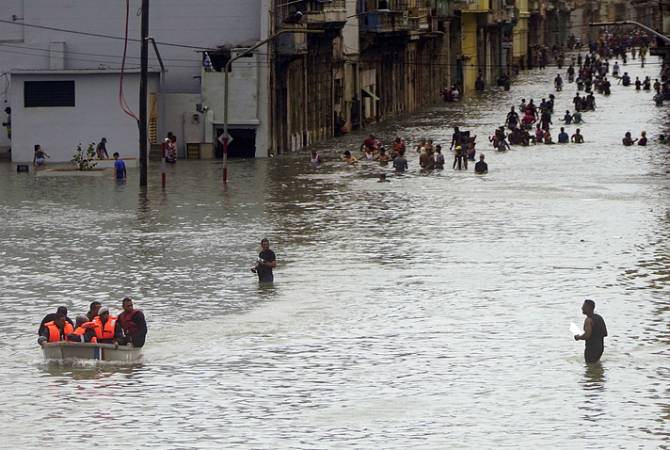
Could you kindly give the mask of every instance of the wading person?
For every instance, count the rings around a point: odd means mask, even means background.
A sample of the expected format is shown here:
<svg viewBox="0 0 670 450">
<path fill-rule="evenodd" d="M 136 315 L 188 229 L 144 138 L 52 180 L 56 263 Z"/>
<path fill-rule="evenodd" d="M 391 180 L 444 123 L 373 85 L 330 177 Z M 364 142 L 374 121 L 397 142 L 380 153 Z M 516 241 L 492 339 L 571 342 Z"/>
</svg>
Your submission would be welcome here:
<svg viewBox="0 0 670 450">
<path fill-rule="evenodd" d="M 457 164 L 458 166 L 458 170 L 462 170 L 462 165 L 464 165 L 466 170 L 467 170 L 467 159 L 461 145 L 457 145 L 454 150 L 454 161 L 452 167 L 454 169 L 456 169 Z"/>
<path fill-rule="evenodd" d="M 574 338 L 576 341 L 581 340 L 585 340 L 585 347 L 584 356 L 586 363 L 590 364 L 599 361 L 604 351 L 604 337 L 608 336 L 605 322 L 602 317 L 594 312 L 595 306 L 595 302 L 588 299 L 583 302 L 582 309 L 583 314 L 587 316 L 583 324 L 584 333 L 580 335 L 575 335 Z"/>
<path fill-rule="evenodd" d="M 276 255 L 270 248 L 270 244 L 268 239 L 264 238 L 261 242 L 261 246 L 262 250 L 259 254 L 258 260 L 256 266 L 250 270 L 257 274 L 260 282 L 263 283 L 273 283 L 273 269 L 276 268 Z"/>
<path fill-rule="evenodd" d="M 403 173 L 408 170 L 408 163 L 404 156 L 406 150 L 402 149 L 399 152 L 398 156 L 393 159 L 393 166 L 396 173 Z"/>
<path fill-rule="evenodd" d="M 584 139 L 582 134 L 581 133 L 579 127 L 571 137 L 571 141 L 577 144 L 580 144 L 584 143 Z"/>
<path fill-rule="evenodd" d="M 626 132 L 624 137 L 622 140 L 623 145 L 626 146 L 630 146 L 634 145 L 637 141 L 639 139 L 633 139 L 630 132 Z"/>
<path fill-rule="evenodd" d="M 486 162 L 483 160 L 485 160 L 485 156 L 484 154 L 480 154 L 480 161 L 475 164 L 475 166 L 474 170 L 476 174 L 487 174 L 488 172 L 488 166 Z"/>
<path fill-rule="evenodd" d="M 123 312 L 117 317 L 125 336 L 120 342 L 125 344 L 130 343 L 135 347 L 143 347 L 145 342 L 147 331 L 147 327 L 145 317 L 142 311 L 134 308 L 132 299 L 129 297 L 125 297 L 122 302 Z"/>
<path fill-rule="evenodd" d="M 127 173 L 125 163 L 122 159 L 119 158 L 119 153 L 115 152 L 113 155 L 114 161 L 114 166 L 115 178 L 118 180 L 125 180 L 127 177 Z"/>
</svg>

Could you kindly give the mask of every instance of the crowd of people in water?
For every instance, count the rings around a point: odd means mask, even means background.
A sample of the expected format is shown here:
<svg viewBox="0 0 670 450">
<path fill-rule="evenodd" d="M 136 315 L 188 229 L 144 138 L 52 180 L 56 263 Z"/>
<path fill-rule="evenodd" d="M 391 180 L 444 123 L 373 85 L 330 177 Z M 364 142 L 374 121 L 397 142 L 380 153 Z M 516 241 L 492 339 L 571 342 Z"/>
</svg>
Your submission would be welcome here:
<svg viewBox="0 0 670 450">
<path fill-rule="evenodd" d="M 626 67 L 637 59 L 644 68 L 651 41 L 646 33 L 632 32 L 615 34 L 603 33 L 600 39 L 589 44 L 588 53 L 574 53 L 568 60 L 562 51 L 553 51 L 553 58 L 560 71 L 554 79 L 553 86 L 558 93 L 570 85 L 576 87 L 576 94 L 573 98 L 571 107 L 556 115 L 555 108 L 556 96 L 551 92 L 537 104 L 534 99 L 522 99 L 518 105 L 511 106 L 503 122 L 487 139 L 495 150 L 504 152 L 516 146 L 567 144 L 583 144 L 586 139 L 582 131 L 584 115 L 597 109 L 596 95 L 610 96 L 613 84 L 624 87 L 634 86 L 636 90 L 654 92 L 653 100 L 659 107 L 670 98 L 670 66 L 663 64 L 659 78 L 653 80 L 649 77 L 632 80 Z M 445 150 L 453 154 L 452 170 L 468 170 L 468 163 L 474 163 L 474 173 L 479 174 L 489 173 L 484 153 L 477 156 L 477 136 L 456 126 L 453 132 L 450 145 L 446 148 L 430 139 L 421 139 L 410 148 L 417 154 L 421 173 L 444 170 L 447 158 Z M 357 166 L 361 161 L 378 163 L 382 166 L 391 166 L 396 174 L 402 174 L 408 170 L 409 145 L 399 136 L 386 145 L 374 135 L 369 135 L 362 143 L 359 154 L 355 155 L 349 150 L 342 152 L 341 159 L 346 165 Z M 626 131 L 622 141 L 625 146 L 637 145 L 646 146 L 649 142 L 647 131 L 641 130 L 638 138 L 633 138 L 632 131 Z M 462 94 L 457 86 L 450 86 L 441 92 L 445 101 L 458 101 Z M 321 165 L 321 156 L 313 149 L 310 162 L 314 165 Z M 498 84 L 509 90 L 509 77 L 502 77 Z M 658 137 L 658 143 L 667 144 L 669 139 L 661 133 Z M 483 86 L 481 72 L 478 77 L 477 91 Z M 385 174 L 381 174 L 379 182 L 388 181 Z M 568 126 L 578 127 L 568 133 Z"/>
<path fill-rule="evenodd" d="M 97 300 L 90 303 L 88 312 L 77 316 L 74 323 L 68 316 L 67 307 L 63 306 L 58 307 L 55 313 L 47 314 L 42 320 L 38 329 L 38 341 L 39 345 L 62 341 L 80 343 L 124 345 L 131 345 L 135 347 L 143 347 L 145 343 L 147 328 L 145 317 L 142 311 L 134 308 L 133 301 L 130 297 L 125 297 L 122 301 L 122 312 L 116 316 L 110 314 L 109 308 L 105 307 Z"/>
<path fill-rule="evenodd" d="M 371 134 L 365 139 L 360 148 L 360 157 L 354 156 L 350 150 L 343 151 L 341 158 L 344 163 L 351 166 L 356 166 L 362 161 L 378 163 L 382 167 L 392 167 L 396 174 L 403 174 L 409 169 L 408 156 L 408 145 L 400 136 L 396 137 L 387 148 L 375 135 Z M 452 168 L 460 170 L 468 168 L 468 161 L 475 161 L 476 152 L 475 147 L 476 136 L 471 136 L 470 132 L 460 130 L 457 126 L 454 130 L 449 150 L 454 152 Z M 413 148 L 414 153 L 418 155 L 419 165 L 422 173 L 444 170 L 446 161 L 442 145 L 434 143 L 433 139 L 420 139 Z M 484 154 L 479 154 L 479 160 L 474 166 L 474 172 L 478 174 L 488 174 L 488 167 Z M 312 150 L 310 161 L 316 167 L 322 163 L 322 159 L 316 150 Z M 385 173 L 380 175 L 380 182 L 388 181 Z"/>
</svg>

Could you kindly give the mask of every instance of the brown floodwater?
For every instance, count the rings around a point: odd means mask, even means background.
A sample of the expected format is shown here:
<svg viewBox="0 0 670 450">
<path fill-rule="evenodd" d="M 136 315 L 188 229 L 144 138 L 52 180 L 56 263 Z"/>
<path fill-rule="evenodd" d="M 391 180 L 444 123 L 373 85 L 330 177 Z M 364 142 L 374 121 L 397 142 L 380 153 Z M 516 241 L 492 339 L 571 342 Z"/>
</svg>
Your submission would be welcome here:
<svg viewBox="0 0 670 450">
<path fill-rule="evenodd" d="M 398 133 L 413 144 L 422 136 L 448 146 L 454 124 L 478 134 L 478 150 L 486 152 L 490 173 L 483 177 L 449 168 L 430 175 L 420 174 L 417 157 L 410 152 L 410 173 L 383 184 L 376 181 L 377 174 L 391 170 L 368 162 L 351 169 L 337 160 L 339 151 L 357 151 L 363 134 L 352 135 L 318 146 L 326 161 L 321 168 L 310 167 L 306 152 L 265 160 L 232 162 L 229 186 L 221 189 L 221 163 L 180 161 L 167 172 L 168 189 L 160 190 L 160 165 L 151 166 L 149 194 L 139 192 L 137 171 L 131 168 L 127 185 L 108 178 L 56 177 L 16 174 L 13 165 L 0 165 L 0 361 L 1 448 L 400 448 L 665 448 L 670 434 L 670 342 L 669 148 L 655 142 L 660 131 L 669 131 L 668 107 L 655 108 L 649 93 L 614 85 L 611 97 L 597 96 L 598 110 L 584 115 L 585 145 L 516 147 L 505 154 L 495 153 L 486 139 L 522 97 L 538 100 L 549 93 L 556 69 L 522 74 L 509 92 L 494 90 L 459 104 L 440 105 L 371 129 L 388 142 Z M 63 303 L 74 317 L 96 299 L 118 311 L 124 295 L 131 295 L 147 317 L 150 330 L 142 364 L 132 367 L 45 364 L 35 338 L 40 318 Z M 601 364 L 588 368 L 582 359 L 583 343 L 574 342 L 568 327 L 583 320 L 579 309 L 584 298 L 594 298 L 610 332 Z M 274 286 L 259 286 L 251 271 L 262 236 L 270 239 L 279 259 Z M 623 147 L 619 142 L 627 129 L 635 135 L 646 129 L 653 143 L 647 147 Z M 571 106 L 574 84 L 557 94 L 555 122 Z M 659 65 L 625 66 L 632 75 L 657 75 Z"/>
</svg>

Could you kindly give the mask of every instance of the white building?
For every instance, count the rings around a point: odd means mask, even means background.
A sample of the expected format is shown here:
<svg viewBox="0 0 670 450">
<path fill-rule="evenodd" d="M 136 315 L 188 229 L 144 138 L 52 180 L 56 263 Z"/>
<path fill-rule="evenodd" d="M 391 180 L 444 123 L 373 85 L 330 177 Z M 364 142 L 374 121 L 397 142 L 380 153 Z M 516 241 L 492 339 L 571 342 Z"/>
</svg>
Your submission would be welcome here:
<svg viewBox="0 0 670 450">
<path fill-rule="evenodd" d="M 11 107 L 11 141 L 6 130 L 0 130 L 0 151 L 11 146 L 13 161 L 32 160 L 33 144 L 41 144 L 54 161 L 68 161 L 78 142 L 86 145 L 106 137 L 109 142 L 108 149 L 129 157 L 137 156 L 139 135 L 136 122 L 121 110 L 118 97 L 126 10 L 124 1 L 96 0 L 1 0 L 0 16 L 0 118 L 6 123 L 5 107 Z M 177 135 L 181 157 L 186 154 L 185 144 L 194 143 L 204 157 L 213 155 L 217 132 L 223 121 L 223 72 L 203 72 L 201 49 L 246 47 L 266 38 L 270 13 L 269 0 L 153 0 L 150 7 L 150 36 L 155 39 L 165 67 L 162 73 L 154 51 L 150 48 L 151 81 L 150 86 L 150 139 L 154 145 L 170 130 Z M 230 128 L 234 141 L 230 152 L 242 155 L 267 156 L 269 145 L 269 71 L 266 48 L 261 48 L 257 53 L 234 63 L 230 78 Z M 138 107 L 140 0 L 130 0 L 129 37 L 124 87 L 127 104 L 138 114 Z"/>
</svg>

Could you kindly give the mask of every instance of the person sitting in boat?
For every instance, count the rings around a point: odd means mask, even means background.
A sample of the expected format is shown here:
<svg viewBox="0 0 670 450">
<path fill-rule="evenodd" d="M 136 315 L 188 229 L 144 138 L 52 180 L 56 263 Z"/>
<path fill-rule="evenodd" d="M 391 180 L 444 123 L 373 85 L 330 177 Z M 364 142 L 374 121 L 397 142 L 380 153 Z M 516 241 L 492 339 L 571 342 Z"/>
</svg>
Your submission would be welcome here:
<svg viewBox="0 0 670 450">
<path fill-rule="evenodd" d="M 72 342 L 93 343 L 97 343 L 97 339 L 95 329 L 97 325 L 93 322 L 89 321 L 89 318 L 85 315 L 81 315 L 76 317 L 76 326 L 73 332 L 66 336 L 66 340 Z"/>
<path fill-rule="evenodd" d="M 68 311 L 66 306 L 61 306 L 57 308 L 56 313 L 50 313 L 45 316 L 42 320 L 39 327 L 38 331 L 38 335 L 42 335 L 45 329 L 45 325 L 50 322 L 54 321 L 58 316 L 62 315 L 66 321 L 73 327 L 73 322 L 67 315 Z"/>
<path fill-rule="evenodd" d="M 94 301 L 90 303 L 89 310 L 86 314 L 86 317 L 87 315 L 89 321 L 93 321 L 93 319 L 97 316 L 102 305 L 99 301 Z"/>
<path fill-rule="evenodd" d="M 65 340 L 67 336 L 74 331 L 74 327 L 66 319 L 65 314 L 58 314 L 53 320 L 44 324 L 44 330 L 40 333 L 40 337 L 38 338 L 38 342 L 41 346 L 46 342 L 57 342 Z"/>
<path fill-rule="evenodd" d="M 134 309 L 132 299 L 129 297 L 125 297 L 122 302 L 123 312 L 117 317 L 125 336 L 120 343 L 130 343 L 135 347 L 143 347 L 145 342 L 147 331 L 147 326 L 145 317 L 142 311 L 138 309 Z"/>
<path fill-rule="evenodd" d="M 121 326 L 116 317 L 110 315 L 108 307 L 102 307 L 99 311 L 99 315 L 92 320 L 96 325 L 95 330 L 98 343 L 111 343 L 116 344 L 119 339 L 123 337 Z"/>
</svg>

